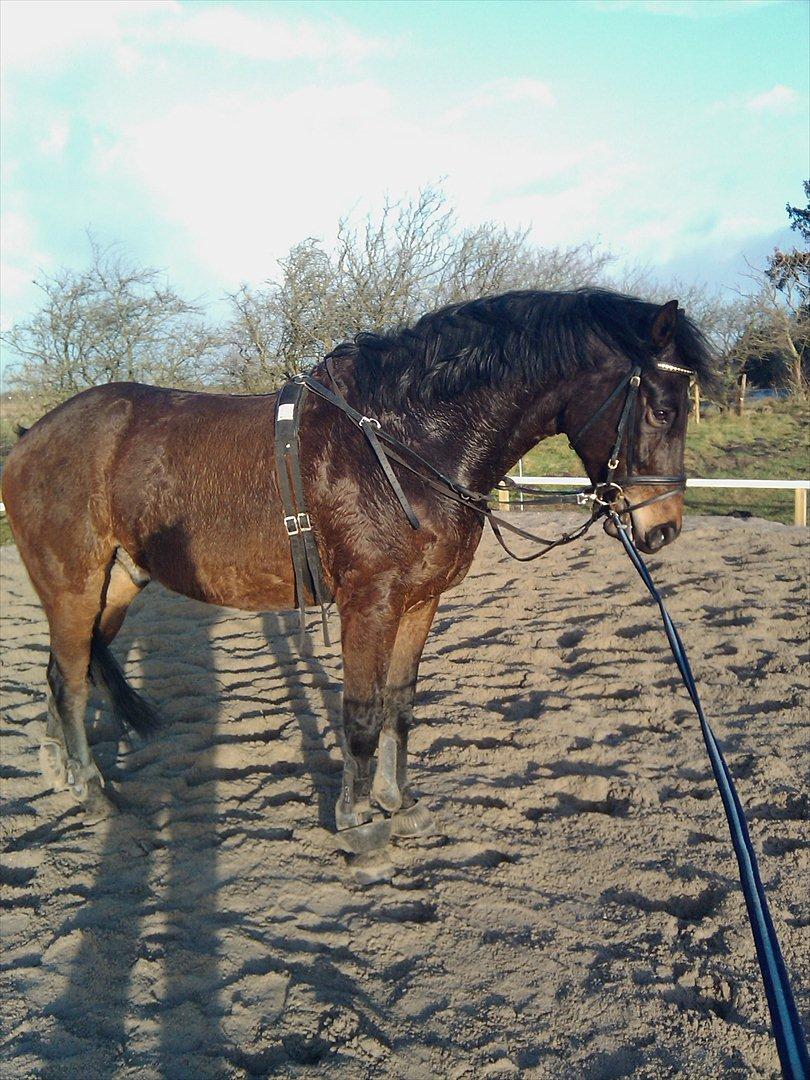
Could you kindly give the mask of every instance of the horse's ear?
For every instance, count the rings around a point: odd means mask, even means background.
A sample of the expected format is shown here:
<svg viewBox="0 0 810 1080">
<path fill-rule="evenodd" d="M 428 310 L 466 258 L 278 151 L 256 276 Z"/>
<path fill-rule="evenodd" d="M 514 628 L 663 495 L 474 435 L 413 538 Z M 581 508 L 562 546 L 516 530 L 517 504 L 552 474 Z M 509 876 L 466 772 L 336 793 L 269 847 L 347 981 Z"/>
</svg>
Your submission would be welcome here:
<svg viewBox="0 0 810 1080">
<path fill-rule="evenodd" d="M 674 337 L 677 321 L 678 301 L 674 299 L 664 304 L 655 315 L 651 329 L 651 339 L 656 350 L 661 350 L 671 343 Z"/>
</svg>

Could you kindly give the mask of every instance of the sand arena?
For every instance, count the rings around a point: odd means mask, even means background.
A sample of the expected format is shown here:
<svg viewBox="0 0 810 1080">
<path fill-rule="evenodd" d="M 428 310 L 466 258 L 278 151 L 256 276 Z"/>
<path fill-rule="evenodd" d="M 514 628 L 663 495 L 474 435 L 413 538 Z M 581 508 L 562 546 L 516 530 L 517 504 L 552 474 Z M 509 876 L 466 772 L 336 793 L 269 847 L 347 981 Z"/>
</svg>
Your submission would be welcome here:
<svg viewBox="0 0 810 1080">
<path fill-rule="evenodd" d="M 95 755 L 125 809 L 110 821 L 88 826 L 67 796 L 42 790 L 37 748 L 43 728 L 47 627 L 14 547 L 3 548 L 3 1075 L 11 1077 L 250 1077 L 254 1076 L 640 1078 L 780 1075 L 726 827 L 694 715 L 669 657 L 657 615 L 618 545 L 597 532 L 529 568 L 510 563 L 487 534 L 466 582 L 444 597 L 424 655 L 413 744 L 415 781 L 440 818 L 440 836 L 396 844 L 394 880 L 365 890 L 349 883 L 330 836 L 341 770 L 334 724 L 339 714 L 340 658 L 313 634 L 313 656 L 300 656 L 293 615 L 254 615 L 208 607 L 150 586 L 134 604 L 115 647 L 133 681 L 158 703 L 168 725 L 152 743 L 129 745 L 100 707 L 91 724 Z M 739 784 L 782 946 L 806 1018 L 810 967 L 806 764 L 808 700 L 806 531 L 757 520 L 690 518 L 678 543 L 650 562 L 691 655 L 704 703 Z M 542 516 L 545 526 L 572 524 L 563 514 Z"/>
</svg>

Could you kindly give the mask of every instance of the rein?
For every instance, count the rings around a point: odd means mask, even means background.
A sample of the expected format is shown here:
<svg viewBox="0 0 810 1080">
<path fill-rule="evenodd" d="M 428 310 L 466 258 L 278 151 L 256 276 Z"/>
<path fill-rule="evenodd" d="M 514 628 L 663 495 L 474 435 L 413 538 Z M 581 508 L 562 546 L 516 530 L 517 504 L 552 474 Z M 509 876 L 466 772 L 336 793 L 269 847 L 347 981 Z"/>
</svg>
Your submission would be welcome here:
<svg viewBox="0 0 810 1080">
<path fill-rule="evenodd" d="M 625 551 L 659 609 L 670 648 L 699 720 L 712 771 L 723 805 L 738 866 L 740 881 L 745 901 L 781 1066 L 785 1080 L 805 1080 L 810 1074 L 810 1060 L 800 1020 L 769 908 L 743 810 L 728 767 L 703 709 L 684 645 L 646 566 L 618 514 L 611 510 L 610 516 Z"/>
</svg>

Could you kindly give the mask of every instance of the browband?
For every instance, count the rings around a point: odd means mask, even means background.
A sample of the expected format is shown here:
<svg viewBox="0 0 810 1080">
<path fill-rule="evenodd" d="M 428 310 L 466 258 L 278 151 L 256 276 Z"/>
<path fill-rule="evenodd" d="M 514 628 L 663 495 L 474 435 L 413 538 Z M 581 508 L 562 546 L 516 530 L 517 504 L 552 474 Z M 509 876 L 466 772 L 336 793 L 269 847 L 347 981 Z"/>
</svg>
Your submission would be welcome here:
<svg viewBox="0 0 810 1080">
<path fill-rule="evenodd" d="M 662 370 L 685 375 L 691 377 L 695 377 L 696 373 L 694 370 L 672 364 L 662 361 L 656 361 L 656 366 L 661 370 Z"/>
</svg>

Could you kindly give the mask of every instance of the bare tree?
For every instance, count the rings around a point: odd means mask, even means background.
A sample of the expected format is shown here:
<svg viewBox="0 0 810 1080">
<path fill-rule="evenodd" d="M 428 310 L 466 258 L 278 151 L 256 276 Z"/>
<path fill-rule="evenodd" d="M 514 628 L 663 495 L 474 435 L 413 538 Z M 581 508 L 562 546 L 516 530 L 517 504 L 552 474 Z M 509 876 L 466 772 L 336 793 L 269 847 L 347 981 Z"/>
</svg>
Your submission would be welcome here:
<svg viewBox="0 0 810 1080">
<path fill-rule="evenodd" d="M 768 381 L 770 385 L 785 385 L 796 397 L 805 398 L 808 391 L 808 368 L 810 337 L 810 252 L 806 249 L 810 242 L 810 180 L 803 185 L 808 199 L 807 208 L 786 207 L 791 226 L 803 239 L 805 250 L 796 248 L 786 251 L 775 249 L 764 269 L 749 265 L 747 276 L 749 286 L 738 290 L 740 308 L 739 331 L 734 351 L 741 368 Z"/>
<path fill-rule="evenodd" d="M 784 385 L 797 397 L 806 398 L 808 387 L 807 366 L 810 342 L 810 319 L 802 302 L 799 290 L 795 285 L 779 288 L 762 271 L 752 270 L 751 279 L 757 287 L 745 297 L 746 305 L 745 319 L 736 348 L 743 365 L 750 367 L 757 363 L 770 369 L 770 382 Z"/>
<path fill-rule="evenodd" d="M 245 286 L 231 298 L 235 313 L 229 327 L 228 373 L 232 382 L 244 389 L 272 389 L 291 372 L 308 368 L 339 342 L 363 330 L 380 332 L 401 326 L 442 305 L 517 288 L 566 288 L 600 281 L 612 256 L 587 243 L 569 248 L 539 249 L 530 243 L 526 232 L 488 224 L 462 232 L 442 193 L 430 187 L 404 203 L 386 203 L 378 217 L 369 217 L 358 227 L 345 218 L 339 223 L 335 251 L 330 254 L 313 238 L 295 246 L 281 265 L 281 277 L 254 291 Z"/>
<path fill-rule="evenodd" d="M 196 385 L 207 381 L 219 339 L 205 326 L 199 308 L 181 298 L 163 279 L 159 270 L 132 266 L 114 246 L 103 248 L 90 236 L 90 267 L 79 272 L 63 268 L 35 282 L 44 296 L 40 307 L 30 318 L 14 325 L 2 338 L 22 362 L 12 373 L 12 380 L 46 409 L 88 386 L 119 380 L 149 381 L 176 386 Z"/>
</svg>

